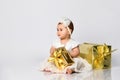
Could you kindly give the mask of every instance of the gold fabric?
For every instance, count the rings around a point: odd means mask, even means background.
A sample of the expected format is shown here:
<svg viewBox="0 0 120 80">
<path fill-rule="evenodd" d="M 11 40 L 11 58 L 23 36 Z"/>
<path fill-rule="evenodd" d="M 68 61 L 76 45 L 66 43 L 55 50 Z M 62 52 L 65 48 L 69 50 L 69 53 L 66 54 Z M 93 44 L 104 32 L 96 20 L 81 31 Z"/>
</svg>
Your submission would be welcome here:
<svg viewBox="0 0 120 80">
<path fill-rule="evenodd" d="M 53 54 L 48 60 L 48 62 L 53 62 L 56 66 L 57 68 L 61 70 L 62 69 L 63 69 L 68 66 L 73 64 L 74 63 L 69 53 L 64 47 L 59 47 L 61 48 L 56 49 Z"/>
</svg>

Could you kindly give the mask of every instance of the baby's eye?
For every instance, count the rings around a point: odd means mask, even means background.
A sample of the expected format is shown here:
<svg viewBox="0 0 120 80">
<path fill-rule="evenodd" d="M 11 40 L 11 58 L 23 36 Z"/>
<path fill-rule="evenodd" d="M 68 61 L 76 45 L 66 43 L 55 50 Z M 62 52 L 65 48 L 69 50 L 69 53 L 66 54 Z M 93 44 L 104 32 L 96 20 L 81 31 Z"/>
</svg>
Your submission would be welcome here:
<svg viewBox="0 0 120 80">
<path fill-rule="evenodd" d="M 59 29 L 56 30 L 59 31 Z"/>
<path fill-rule="evenodd" d="M 62 29 L 59 30 L 62 31 Z"/>
</svg>

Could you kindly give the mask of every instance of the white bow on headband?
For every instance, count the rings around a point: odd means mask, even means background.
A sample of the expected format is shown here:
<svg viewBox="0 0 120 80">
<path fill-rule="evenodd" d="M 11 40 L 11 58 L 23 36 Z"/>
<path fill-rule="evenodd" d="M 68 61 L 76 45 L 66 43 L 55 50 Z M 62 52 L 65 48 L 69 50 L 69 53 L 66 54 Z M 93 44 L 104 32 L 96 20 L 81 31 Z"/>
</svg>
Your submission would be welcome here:
<svg viewBox="0 0 120 80">
<path fill-rule="evenodd" d="M 69 27 L 68 26 L 70 25 L 71 21 L 70 19 L 63 17 L 65 18 L 62 18 L 59 22 L 59 23 L 63 23 L 69 32 L 71 36 L 71 32 Z"/>
</svg>

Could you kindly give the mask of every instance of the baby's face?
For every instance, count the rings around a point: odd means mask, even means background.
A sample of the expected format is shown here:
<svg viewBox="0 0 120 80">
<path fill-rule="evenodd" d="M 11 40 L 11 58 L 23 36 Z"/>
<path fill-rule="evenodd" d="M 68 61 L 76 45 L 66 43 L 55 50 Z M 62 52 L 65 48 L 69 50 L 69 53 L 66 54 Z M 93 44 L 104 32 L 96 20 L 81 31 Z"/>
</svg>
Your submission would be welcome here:
<svg viewBox="0 0 120 80">
<path fill-rule="evenodd" d="M 60 39 L 64 39 L 68 37 L 69 35 L 69 33 L 67 29 L 64 25 L 65 24 L 58 24 L 57 29 L 57 35 Z"/>
</svg>

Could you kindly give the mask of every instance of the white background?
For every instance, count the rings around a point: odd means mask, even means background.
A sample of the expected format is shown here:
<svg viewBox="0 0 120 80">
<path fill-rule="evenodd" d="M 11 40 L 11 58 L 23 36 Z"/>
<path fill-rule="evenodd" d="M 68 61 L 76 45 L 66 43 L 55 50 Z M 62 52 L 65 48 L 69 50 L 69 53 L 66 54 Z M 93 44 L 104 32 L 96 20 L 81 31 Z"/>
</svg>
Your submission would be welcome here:
<svg viewBox="0 0 120 80">
<path fill-rule="evenodd" d="M 50 46 L 53 40 L 57 38 L 56 34 L 56 30 L 57 22 L 61 17 L 66 17 L 70 18 L 73 22 L 75 27 L 75 29 L 72 35 L 72 39 L 73 38 L 81 43 L 85 42 L 98 43 L 105 43 L 111 45 L 113 49 L 118 49 L 117 51 L 112 54 L 112 65 L 113 67 L 120 66 L 119 58 L 120 56 L 120 50 L 119 52 L 120 46 L 120 35 L 119 37 L 120 31 L 120 4 L 119 6 L 120 1 L 118 0 L 0 0 L 0 66 L 9 65 L 21 64 L 21 65 L 34 63 L 39 64 L 41 60 L 49 56 L 49 52 Z"/>
</svg>

